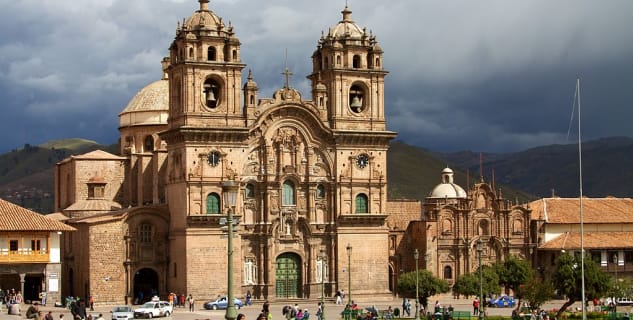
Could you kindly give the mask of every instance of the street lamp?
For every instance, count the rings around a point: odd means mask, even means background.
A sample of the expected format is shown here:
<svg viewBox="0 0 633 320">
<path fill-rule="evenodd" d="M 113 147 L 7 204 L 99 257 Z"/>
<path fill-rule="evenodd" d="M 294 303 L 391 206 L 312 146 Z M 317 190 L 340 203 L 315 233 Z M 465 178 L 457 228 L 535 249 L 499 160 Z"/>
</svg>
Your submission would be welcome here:
<svg viewBox="0 0 633 320">
<path fill-rule="evenodd" d="M 483 245 L 481 239 L 478 239 L 476 245 L 477 243 L 476 249 L 478 254 L 479 266 L 479 280 L 480 298 L 479 296 L 480 302 L 480 310 L 478 310 L 478 316 L 480 319 L 484 318 L 484 315 L 481 309 L 483 309 L 484 304 L 483 293 L 483 284 L 482 267 L 481 258 L 483 249 Z"/>
<path fill-rule="evenodd" d="M 613 261 L 615 265 L 614 268 L 615 266 L 615 289 L 616 295 L 619 295 L 619 288 L 617 272 L 618 270 L 618 255 L 616 252 L 613 257 Z M 617 309 L 617 306 L 615 302 L 614 301 L 614 305 Z M 615 300 L 615 297 L 614 298 Z"/>
<path fill-rule="evenodd" d="M 320 316 L 320 320 L 326 320 L 325 311 L 324 290 L 324 284 L 325 272 L 324 274 L 326 257 L 325 250 L 321 249 L 323 250 L 320 250 L 320 254 L 317 258 L 321 263 L 321 305 Z"/>
<path fill-rule="evenodd" d="M 233 248 L 232 242 L 233 236 L 233 212 L 235 209 L 235 205 L 239 187 L 239 183 L 233 180 L 227 180 L 222 183 L 224 205 L 228 208 L 227 213 L 227 235 L 228 239 L 227 250 L 227 260 L 228 258 L 227 267 L 227 307 L 225 315 L 225 320 L 234 320 L 237 316 L 237 312 L 234 305 L 233 284 L 233 258 L 232 260 Z"/>
<path fill-rule="evenodd" d="M 351 260 L 352 248 L 351 244 L 348 243 L 347 247 L 346 247 L 348 258 L 348 305 L 352 306 L 351 305 L 351 298 L 352 294 L 351 289 Z"/>
<path fill-rule="evenodd" d="M 419 268 L 418 264 L 419 254 L 417 247 L 414 251 L 414 255 L 416 271 L 416 294 L 415 309 L 416 307 L 415 314 L 415 320 L 420 320 L 419 313 L 419 304 L 418 306 L 419 300 Z"/>
</svg>

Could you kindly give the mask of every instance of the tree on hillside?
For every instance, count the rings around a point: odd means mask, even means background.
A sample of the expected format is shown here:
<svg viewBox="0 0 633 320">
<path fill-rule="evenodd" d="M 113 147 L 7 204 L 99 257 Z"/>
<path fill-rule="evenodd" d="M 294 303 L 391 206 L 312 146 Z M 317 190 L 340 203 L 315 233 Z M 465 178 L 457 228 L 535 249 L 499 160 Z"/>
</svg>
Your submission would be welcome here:
<svg viewBox="0 0 633 320">
<path fill-rule="evenodd" d="M 418 275 L 418 292 L 421 303 L 427 310 L 428 302 L 428 297 L 441 293 L 445 293 L 449 291 L 449 285 L 445 280 L 434 277 L 430 271 L 426 270 L 419 270 Z M 408 272 L 403 274 L 399 277 L 397 287 L 398 287 L 398 291 L 401 295 L 409 297 L 415 297 L 416 291 L 416 271 L 412 272 Z"/>
<path fill-rule="evenodd" d="M 555 317 L 560 319 L 561 314 L 570 306 L 577 301 L 582 301 L 582 272 L 580 257 L 573 256 L 568 253 L 562 253 L 556 260 L 556 268 L 552 276 L 552 282 L 558 294 L 566 296 L 568 300 L 562 305 Z M 586 256 L 584 260 L 585 296 L 587 301 L 604 296 L 611 287 L 610 277 L 592 260 L 590 256 Z"/>
</svg>

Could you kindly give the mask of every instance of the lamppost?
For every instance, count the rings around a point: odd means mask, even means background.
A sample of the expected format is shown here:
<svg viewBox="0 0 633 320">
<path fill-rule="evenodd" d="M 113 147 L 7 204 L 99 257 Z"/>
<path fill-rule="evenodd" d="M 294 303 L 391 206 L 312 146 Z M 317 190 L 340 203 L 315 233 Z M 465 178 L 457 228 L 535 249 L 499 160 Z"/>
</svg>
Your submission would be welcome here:
<svg viewBox="0 0 633 320">
<path fill-rule="evenodd" d="M 233 180 L 227 180 L 222 183 L 224 205 L 228 207 L 227 214 L 227 235 L 228 239 L 227 248 L 227 287 L 227 307 L 225 315 L 225 320 L 234 320 L 237 316 L 237 312 L 234 305 L 233 284 L 233 258 L 232 260 L 233 248 L 232 242 L 233 236 L 233 212 L 235 209 L 236 200 L 239 187 L 239 183 Z"/>
<path fill-rule="evenodd" d="M 352 306 L 351 305 L 351 298 L 352 294 L 351 289 L 351 260 L 352 248 L 351 244 L 348 243 L 347 247 L 346 247 L 348 258 L 348 305 Z"/>
<path fill-rule="evenodd" d="M 483 249 L 483 245 L 481 239 L 478 239 L 476 245 L 477 243 L 476 251 L 477 249 L 479 264 L 479 287 L 480 295 L 479 297 L 480 301 L 479 307 L 480 305 L 480 310 L 478 310 L 478 315 L 479 319 L 483 319 L 484 315 L 482 311 L 484 305 L 483 292 L 483 284 L 482 267 L 481 258 Z"/>
<path fill-rule="evenodd" d="M 613 257 L 613 261 L 615 265 L 614 268 L 615 266 L 615 289 L 616 295 L 620 296 L 619 295 L 619 288 L 617 272 L 618 270 L 618 255 L 616 252 Z M 614 305 L 617 309 L 617 305 L 614 301 Z M 615 301 L 615 296 L 614 299 Z"/>
<path fill-rule="evenodd" d="M 321 265 L 321 301 L 320 320 L 326 320 L 325 311 L 324 290 L 324 284 L 325 272 L 324 274 L 326 257 L 325 250 L 321 249 L 323 250 L 320 250 L 320 255 L 316 258 L 320 261 Z"/>
<path fill-rule="evenodd" d="M 419 300 L 419 268 L 418 264 L 419 254 L 417 247 L 414 251 L 414 255 L 416 271 L 416 294 L 415 309 L 416 307 L 415 314 L 415 320 L 420 320 L 419 313 L 419 304 L 418 306 Z"/>
</svg>

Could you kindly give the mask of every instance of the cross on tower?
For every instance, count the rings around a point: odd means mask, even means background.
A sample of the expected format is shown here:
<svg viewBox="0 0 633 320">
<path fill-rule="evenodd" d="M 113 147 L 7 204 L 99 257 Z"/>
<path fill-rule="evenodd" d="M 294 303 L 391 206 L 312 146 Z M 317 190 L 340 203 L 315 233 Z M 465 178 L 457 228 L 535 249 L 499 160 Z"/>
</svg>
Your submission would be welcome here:
<svg viewBox="0 0 633 320">
<path fill-rule="evenodd" d="M 289 78 L 294 74 L 286 67 L 284 71 L 284 72 L 280 73 L 285 76 L 285 88 L 290 88 L 289 83 Z"/>
</svg>

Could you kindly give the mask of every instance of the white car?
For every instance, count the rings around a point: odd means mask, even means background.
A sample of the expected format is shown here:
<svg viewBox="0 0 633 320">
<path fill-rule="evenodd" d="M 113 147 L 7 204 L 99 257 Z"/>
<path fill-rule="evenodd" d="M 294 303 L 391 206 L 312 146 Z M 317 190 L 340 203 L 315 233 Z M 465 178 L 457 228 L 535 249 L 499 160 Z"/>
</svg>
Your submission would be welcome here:
<svg viewBox="0 0 633 320">
<path fill-rule="evenodd" d="M 129 306 L 125 305 L 126 306 L 114 306 L 111 312 L 112 314 L 112 320 L 129 320 L 134 319 L 134 313 L 133 309 Z"/>
<path fill-rule="evenodd" d="M 144 303 L 141 307 L 134 310 L 134 318 L 144 318 L 165 317 L 169 317 L 173 312 L 173 307 L 166 301 L 152 301 Z"/>
</svg>

